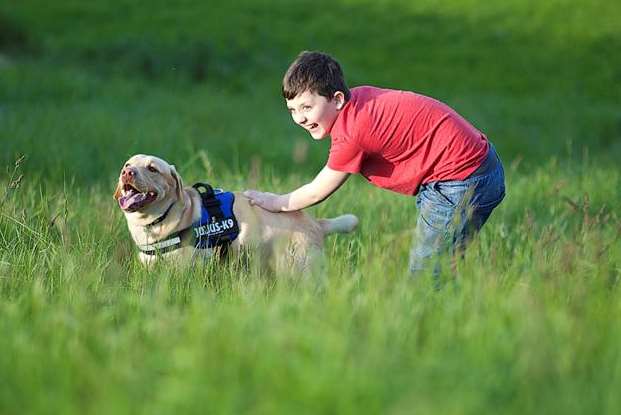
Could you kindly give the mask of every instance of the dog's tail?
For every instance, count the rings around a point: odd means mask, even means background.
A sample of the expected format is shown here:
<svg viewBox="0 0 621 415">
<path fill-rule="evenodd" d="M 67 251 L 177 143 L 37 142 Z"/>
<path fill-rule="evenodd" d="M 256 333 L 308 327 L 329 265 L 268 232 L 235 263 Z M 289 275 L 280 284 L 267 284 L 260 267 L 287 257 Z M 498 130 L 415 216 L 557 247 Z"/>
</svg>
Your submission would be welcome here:
<svg viewBox="0 0 621 415">
<path fill-rule="evenodd" d="M 354 230 L 358 224 L 358 219 L 355 215 L 351 214 L 346 214 L 330 219 L 319 219 L 319 222 L 324 234 L 339 233 L 346 233 L 350 232 Z"/>
</svg>

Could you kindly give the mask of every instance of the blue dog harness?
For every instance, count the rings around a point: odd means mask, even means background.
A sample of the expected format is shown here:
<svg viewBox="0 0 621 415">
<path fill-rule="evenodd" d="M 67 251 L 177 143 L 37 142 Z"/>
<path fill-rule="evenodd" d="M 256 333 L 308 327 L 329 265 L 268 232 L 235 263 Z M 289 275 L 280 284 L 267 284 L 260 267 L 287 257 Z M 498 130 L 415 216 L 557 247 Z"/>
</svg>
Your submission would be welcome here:
<svg viewBox="0 0 621 415">
<path fill-rule="evenodd" d="M 219 246 L 221 254 L 225 255 L 228 250 L 228 246 L 239 236 L 239 226 L 233 212 L 235 197 L 232 192 L 225 192 L 221 189 L 213 189 L 209 184 L 201 183 L 196 183 L 192 187 L 197 190 L 201 198 L 201 214 L 200 219 L 187 228 L 170 235 L 166 239 L 150 244 L 137 246 L 145 255 L 154 255 L 161 254 L 181 248 L 183 240 L 190 239 L 195 249 L 212 249 Z M 162 217 L 153 222 L 150 226 L 162 222 L 169 211 L 170 207 Z"/>
</svg>

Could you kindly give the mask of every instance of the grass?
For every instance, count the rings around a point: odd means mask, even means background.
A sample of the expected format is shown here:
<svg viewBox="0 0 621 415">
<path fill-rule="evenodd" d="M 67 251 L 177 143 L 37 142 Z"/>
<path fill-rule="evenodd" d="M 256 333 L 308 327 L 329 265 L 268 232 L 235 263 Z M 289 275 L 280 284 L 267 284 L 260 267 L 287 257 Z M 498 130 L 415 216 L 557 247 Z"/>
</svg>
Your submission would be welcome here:
<svg viewBox="0 0 621 415">
<path fill-rule="evenodd" d="M 225 4 L 184 2 L 172 7 L 161 2 L 80 3 L 66 0 L 52 4 L 28 0 L 0 10 L 0 218 L 0 413 L 490 413 L 620 413 L 621 373 L 620 339 L 621 223 L 619 69 L 619 9 L 614 2 L 551 1 L 545 4 L 523 0 L 486 4 L 470 1 L 378 1 L 301 2 L 294 7 L 280 1 Z M 256 188 L 285 192 L 309 180 L 325 160 L 328 143 L 313 143 L 289 121 L 279 94 L 279 78 L 299 49 L 325 49 L 341 60 L 351 84 L 375 84 L 417 90 L 445 100 L 487 133 L 505 161 L 508 195 L 453 273 L 445 266 L 439 291 L 429 275 L 412 282 L 404 272 L 415 218 L 414 200 L 373 188 L 356 177 L 311 213 L 322 218 L 352 211 L 362 220 L 357 233 L 327 240 L 325 279 L 308 282 L 208 265 L 184 273 L 165 264 L 148 273 L 138 264 L 122 216 L 111 197 L 120 165 L 136 152 L 157 154 L 174 163 L 188 184 L 203 179 L 228 189 Z"/>
</svg>

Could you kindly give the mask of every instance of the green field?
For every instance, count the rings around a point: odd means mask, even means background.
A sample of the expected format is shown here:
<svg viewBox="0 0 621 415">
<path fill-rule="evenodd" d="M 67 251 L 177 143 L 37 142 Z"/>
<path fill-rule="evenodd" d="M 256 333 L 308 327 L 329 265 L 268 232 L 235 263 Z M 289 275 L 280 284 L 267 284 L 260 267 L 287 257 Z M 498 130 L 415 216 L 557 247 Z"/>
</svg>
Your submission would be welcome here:
<svg viewBox="0 0 621 415">
<path fill-rule="evenodd" d="M 0 0 L 0 407 L 0 414 L 158 414 L 162 413 L 283 414 L 486 414 L 490 413 L 621 414 L 621 53 L 621 3 L 601 0 L 511 0 L 492 2 L 468 0 L 334 0 L 205 2 L 123 1 L 107 2 Z M 210 264 L 185 272 L 163 264 L 147 272 L 138 262 L 123 217 L 112 196 L 121 164 L 133 153 L 155 154 L 175 164 L 187 184 L 200 180 L 225 188 L 287 192 L 311 179 L 325 163 L 329 142 L 315 142 L 291 122 L 280 94 L 280 80 L 290 61 L 303 49 L 328 51 L 341 62 L 350 86 L 367 84 L 412 90 L 444 100 L 492 139 L 505 163 L 508 195 L 453 273 L 444 266 L 439 290 L 429 274 L 412 281 L 405 272 L 416 211 L 413 199 L 380 190 L 355 177 L 311 214 L 321 217 L 354 212 L 362 221 L 355 234 L 328 239 L 324 277 L 311 281 Z"/>
</svg>

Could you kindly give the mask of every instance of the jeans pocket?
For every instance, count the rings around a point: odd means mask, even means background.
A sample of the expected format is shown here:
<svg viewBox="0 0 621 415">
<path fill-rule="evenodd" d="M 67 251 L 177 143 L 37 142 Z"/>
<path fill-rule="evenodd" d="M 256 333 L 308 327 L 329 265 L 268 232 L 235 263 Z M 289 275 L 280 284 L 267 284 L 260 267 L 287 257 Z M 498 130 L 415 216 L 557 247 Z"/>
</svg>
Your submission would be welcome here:
<svg viewBox="0 0 621 415">
<path fill-rule="evenodd" d="M 434 195 L 438 201 L 443 202 L 454 208 L 465 203 L 467 199 L 471 197 L 475 190 L 475 185 L 462 181 L 449 181 L 445 182 L 434 182 L 431 187 Z"/>
<path fill-rule="evenodd" d="M 419 218 L 418 220 L 424 223 L 417 226 L 422 226 L 432 232 L 438 232 L 442 233 L 446 232 L 447 228 L 451 221 L 454 214 L 454 207 L 447 205 L 447 203 L 441 203 L 429 198 L 425 198 L 419 205 Z"/>
</svg>

